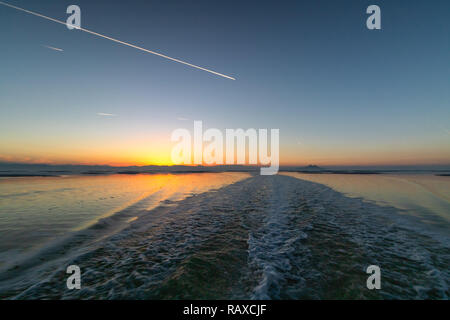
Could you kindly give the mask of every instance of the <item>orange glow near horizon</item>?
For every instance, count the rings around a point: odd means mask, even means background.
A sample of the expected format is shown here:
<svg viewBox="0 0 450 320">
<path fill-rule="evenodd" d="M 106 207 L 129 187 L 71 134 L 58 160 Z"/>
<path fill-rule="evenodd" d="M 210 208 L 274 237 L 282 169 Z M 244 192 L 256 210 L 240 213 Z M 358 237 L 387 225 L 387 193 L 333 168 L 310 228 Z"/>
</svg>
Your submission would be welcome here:
<svg viewBox="0 0 450 320">
<path fill-rule="evenodd" d="M 137 139 L 118 138 L 111 141 L 100 141 L 93 139 L 86 141 L 81 144 L 74 141 L 69 141 L 64 144 L 54 140 L 45 142 L 39 141 L 22 140 L 7 144 L 0 142 L 0 161 L 5 162 L 63 165 L 63 164 L 76 165 L 142 166 L 149 165 L 156 165 L 169 166 L 174 165 L 171 159 L 172 148 L 175 144 L 162 135 L 149 142 L 143 138 Z M 302 166 L 311 164 L 321 166 L 373 166 L 396 165 L 450 165 L 450 149 L 440 144 L 435 144 L 403 147 L 394 145 L 377 147 L 340 145 L 314 146 L 291 144 L 280 145 L 280 166 Z"/>
<path fill-rule="evenodd" d="M 135 151 L 116 154 L 105 152 L 92 152 L 80 153 L 79 156 L 71 156 L 58 154 L 54 154 L 47 156 L 43 156 L 31 154 L 25 154 L 18 156 L 5 156 L 0 154 L 0 161 L 5 162 L 35 164 L 66 165 L 97 165 L 120 166 L 144 166 L 149 165 L 170 166 L 175 165 L 170 158 L 170 152 L 137 152 Z M 328 154 L 319 154 L 304 156 L 280 155 L 280 166 L 304 166 L 308 165 L 329 166 L 370 166 L 405 165 L 450 165 L 449 158 L 436 153 L 429 153 L 419 158 L 413 154 L 407 153 L 394 155 L 390 154 L 389 156 L 385 153 L 378 154 L 360 154 L 351 158 L 342 155 Z M 202 164 L 205 166 L 215 166 L 213 165 Z M 197 164 L 186 164 L 194 166 Z"/>
</svg>

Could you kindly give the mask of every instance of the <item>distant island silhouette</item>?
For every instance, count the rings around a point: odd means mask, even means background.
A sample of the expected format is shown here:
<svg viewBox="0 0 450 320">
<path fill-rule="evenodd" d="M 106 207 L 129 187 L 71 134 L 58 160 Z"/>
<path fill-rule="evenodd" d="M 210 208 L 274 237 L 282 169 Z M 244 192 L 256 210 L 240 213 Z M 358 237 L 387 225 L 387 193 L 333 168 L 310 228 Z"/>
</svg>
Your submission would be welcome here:
<svg viewBox="0 0 450 320">
<path fill-rule="evenodd" d="M 261 166 L 240 165 L 194 166 L 175 165 L 171 166 L 148 165 L 146 166 L 119 166 L 97 165 L 64 165 L 42 164 L 6 163 L 0 163 L 0 177 L 51 177 L 65 175 L 97 175 L 120 174 L 130 174 L 128 175 L 143 174 L 170 173 L 176 174 L 180 173 L 235 172 L 248 172 L 258 174 Z M 403 171 L 421 171 L 428 172 L 432 171 L 439 175 L 445 176 L 450 175 L 450 168 L 446 167 L 408 167 L 364 168 L 358 167 L 326 168 L 312 164 L 305 166 L 280 166 L 279 172 L 295 172 L 313 174 L 369 174 L 392 173 Z"/>
</svg>

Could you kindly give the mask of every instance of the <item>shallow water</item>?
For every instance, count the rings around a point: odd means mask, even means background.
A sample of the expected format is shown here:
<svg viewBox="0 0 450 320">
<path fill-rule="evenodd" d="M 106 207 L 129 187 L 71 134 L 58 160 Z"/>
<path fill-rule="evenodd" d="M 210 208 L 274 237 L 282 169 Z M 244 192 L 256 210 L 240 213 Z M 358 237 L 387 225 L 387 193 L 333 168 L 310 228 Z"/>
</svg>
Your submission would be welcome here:
<svg viewBox="0 0 450 320">
<path fill-rule="evenodd" d="M 374 201 L 376 203 L 383 206 L 392 206 L 402 210 L 405 214 L 412 215 L 423 218 L 424 223 L 432 223 L 439 224 L 444 220 L 450 223 L 450 177 L 446 176 L 438 176 L 430 174 L 317 174 L 292 173 L 283 173 L 283 174 L 326 185 L 350 197 L 360 197 L 366 200 Z"/>
<path fill-rule="evenodd" d="M 14 260 L 76 230 L 81 230 L 95 223 L 101 218 L 106 217 L 137 204 L 148 209 L 155 207 L 163 200 L 178 201 L 190 195 L 200 193 L 226 185 L 247 177 L 246 173 L 219 173 L 201 174 L 151 174 L 129 175 L 44 177 L 8 178 L 0 179 L 0 266 L 8 261 Z"/>
<path fill-rule="evenodd" d="M 399 299 L 409 298 L 449 299 L 450 230 L 438 214 L 428 210 L 429 220 L 441 219 L 442 225 L 425 223 L 422 216 L 410 215 L 407 211 L 360 198 L 348 197 L 324 185 L 283 175 L 273 176 L 239 176 L 219 189 L 196 194 L 180 199 L 162 197 L 162 202 L 148 206 L 149 197 L 145 197 L 60 241 L 56 241 L 24 260 L 11 265 L 0 273 L 0 297 L 17 299 L 55 298 L 78 299 L 315 299 Z M 82 269 L 82 290 L 68 290 L 65 286 L 67 265 L 77 264 Z M 373 291 L 366 288 L 366 267 L 373 264 L 379 265 L 382 273 L 382 289 Z M 183 175 L 188 183 L 190 175 Z M 208 177 L 212 180 L 212 174 L 202 174 Z"/>
</svg>

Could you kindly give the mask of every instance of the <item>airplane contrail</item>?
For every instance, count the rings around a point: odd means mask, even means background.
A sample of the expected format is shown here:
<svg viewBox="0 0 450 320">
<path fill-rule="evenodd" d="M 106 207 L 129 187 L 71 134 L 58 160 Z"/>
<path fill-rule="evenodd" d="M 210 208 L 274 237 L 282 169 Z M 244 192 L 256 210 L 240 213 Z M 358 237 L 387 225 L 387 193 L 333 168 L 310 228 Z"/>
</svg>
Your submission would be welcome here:
<svg viewBox="0 0 450 320">
<path fill-rule="evenodd" d="M 97 115 L 101 116 L 112 117 L 116 116 L 116 114 L 106 113 L 101 112 L 97 113 Z"/>
<path fill-rule="evenodd" d="M 51 49 L 57 51 L 63 52 L 65 50 L 58 48 L 46 45 L 42 45 L 45 47 L 49 49 Z"/>
<path fill-rule="evenodd" d="M 76 29 L 89 33 L 93 35 L 107 39 L 139 50 L 159 56 L 166 59 L 186 65 L 191 67 L 211 73 L 228 79 L 235 80 L 235 78 L 198 66 L 181 60 L 167 56 L 163 54 L 152 51 L 129 43 L 103 35 L 93 31 L 79 27 L 81 28 L 76 28 Z M 72 26 L 72 25 L 62 21 L 28 10 L 19 7 L 0 1 L 0 4 L 8 7 L 40 17 L 48 20 L 62 24 L 68 26 L 66 25 Z"/>
</svg>

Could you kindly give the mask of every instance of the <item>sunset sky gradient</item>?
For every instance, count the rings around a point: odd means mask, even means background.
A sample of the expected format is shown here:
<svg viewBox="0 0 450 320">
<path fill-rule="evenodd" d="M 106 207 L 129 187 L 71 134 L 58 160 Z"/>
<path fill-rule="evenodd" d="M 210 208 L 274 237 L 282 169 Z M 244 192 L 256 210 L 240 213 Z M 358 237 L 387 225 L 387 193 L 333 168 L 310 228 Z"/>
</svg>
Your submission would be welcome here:
<svg viewBox="0 0 450 320">
<path fill-rule="evenodd" d="M 450 164 L 450 40 L 449 1 L 297 1 L 287 2 L 265 1 L 118 1 L 6 0 L 6 2 L 65 21 L 67 5 L 76 4 L 81 7 L 82 27 L 234 77 L 234 81 L 75 30 L 69 31 L 65 26 L 0 5 L 0 161 L 59 164 L 162 165 L 171 164 L 171 132 L 179 127 L 193 130 L 193 120 L 202 120 L 205 128 L 280 128 L 280 164 L 285 165 L 389 165 Z M 382 11 L 382 31 L 366 29 L 366 7 L 372 4 L 378 4 Z"/>
</svg>

